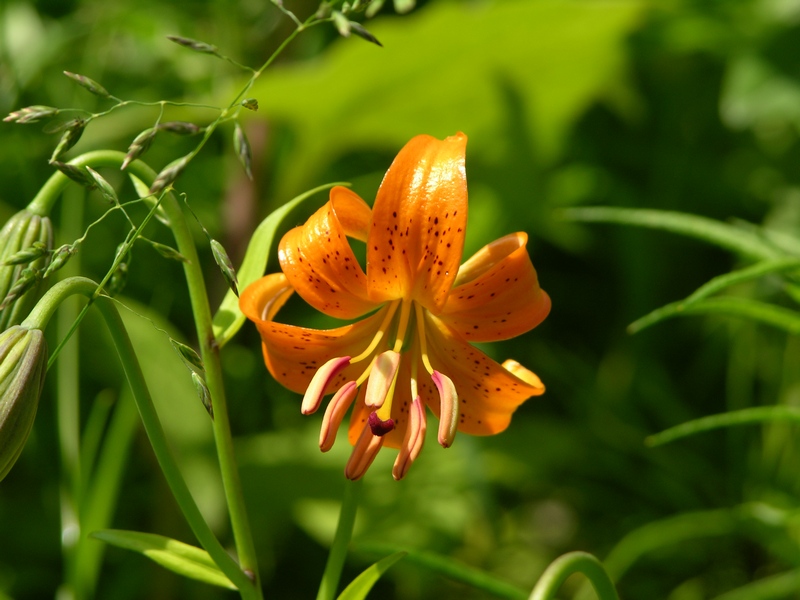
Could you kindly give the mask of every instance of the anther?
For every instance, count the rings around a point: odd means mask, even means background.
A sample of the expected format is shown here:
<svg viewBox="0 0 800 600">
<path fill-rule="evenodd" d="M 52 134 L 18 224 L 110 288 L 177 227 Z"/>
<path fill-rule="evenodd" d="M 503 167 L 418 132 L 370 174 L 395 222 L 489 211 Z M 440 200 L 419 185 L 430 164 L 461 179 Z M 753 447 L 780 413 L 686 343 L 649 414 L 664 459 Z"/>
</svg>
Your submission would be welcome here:
<svg viewBox="0 0 800 600">
<path fill-rule="evenodd" d="M 445 448 L 449 448 L 452 444 L 457 431 L 458 419 L 458 395 L 452 380 L 448 377 L 439 372 L 434 370 L 431 377 L 438 390 L 440 398 L 440 408 L 438 436 L 438 442 Z"/>
<path fill-rule="evenodd" d="M 319 407 L 326 390 L 337 374 L 350 364 L 350 356 L 334 358 L 328 361 L 317 370 L 312 379 L 305 393 L 301 406 L 301 410 L 302 414 L 307 415 L 314 413 Z"/>
</svg>

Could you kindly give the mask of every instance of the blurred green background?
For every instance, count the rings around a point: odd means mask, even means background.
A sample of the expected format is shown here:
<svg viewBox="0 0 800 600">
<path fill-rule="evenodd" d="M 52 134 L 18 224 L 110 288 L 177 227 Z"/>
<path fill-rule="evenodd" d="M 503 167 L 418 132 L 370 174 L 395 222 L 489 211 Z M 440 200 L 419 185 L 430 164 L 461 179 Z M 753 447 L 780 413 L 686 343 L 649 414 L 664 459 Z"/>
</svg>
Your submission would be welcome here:
<svg viewBox="0 0 800 600">
<path fill-rule="evenodd" d="M 223 242 L 238 265 L 251 232 L 264 216 L 302 191 L 330 181 L 348 181 L 369 203 L 396 151 L 418 132 L 443 137 L 462 130 L 469 136 L 467 162 L 470 196 L 467 254 L 506 233 L 525 229 L 542 286 L 554 300 L 552 313 L 541 327 L 515 340 L 481 347 L 497 360 L 513 357 L 541 375 L 548 393 L 523 405 L 505 434 L 482 439 L 463 436 L 445 452 L 431 440 L 403 483 L 390 479 L 391 452 L 382 454 L 370 470 L 345 581 L 381 556 L 381 544 L 438 552 L 529 590 L 550 560 L 578 548 L 608 559 L 623 599 L 756 598 L 723 593 L 783 572 L 788 583 L 770 598 L 800 598 L 800 523 L 796 429 L 788 425 L 756 426 L 711 433 L 650 450 L 645 436 L 699 416 L 751 406 L 800 403 L 800 345 L 795 337 L 732 319 L 689 317 L 629 337 L 625 326 L 652 309 L 678 299 L 737 263 L 728 253 L 668 234 L 604 225 L 579 225 L 560 218 L 559 209 L 581 204 L 674 209 L 724 220 L 743 219 L 795 235 L 799 233 L 800 4 L 797 0 L 661 1 L 544 0 L 468 1 L 431 0 L 400 16 L 388 5 L 366 25 L 384 47 L 340 37 L 331 25 L 303 33 L 250 93 L 261 105 L 243 124 L 253 146 L 255 182 L 247 182 L 233 154 L 230 129 L 223 126 L 176 184 L 212 235 Z M 64 70 L 85 74 L 122 99 L 167 99 L 226 105 L 246 80 L 232 65 L 167 42 L 170 33 L 207 41 L 241 63 L 258 67 L 291 31 L 292 23 L 264 0 L 175 2 L 21 1 L 0 3 L 0 114 L 33 104 L 101 110 L 108 106 L 61 75 Z M 313 598 L 335 525 L 348 449 L 344 440 L 326 456 L 315 447 L 319 417 L 301 417 L 298 397 L 272 383 L 262 363 L 257 332 L 247 326 L 222 352 L 232 419 L 267 598 Z M 33 434 L 15 469 L 0 485 L 0 598 L 33 599 L 54 597 L 64 576 L 61 548 L 76 532 L 63 531 L 54 393 L 58 385 L 79 385 L 85 427 L 93 406 L 127 402 L 121 372 L 98 321 L 90 317 L 81 329 L 79 348 L 66 354 L 81 365 L 79 383 L 49 378 Z M 123 299 L 138 312 L 125 315 L 169 436 L 205 515 L 226 542 L 230 541 L 208 419 L 176 354 L 150 320 L 191 344 L 194 329 L 180 269 L 143 244 L 135 250 Z M 111 526 L 160 533 L 195 544 L 172 499 L 140 427 L 114 433 L 131 439 Z M 58 138 L 37 125 L 1 125 L 0 134 L 0 221 L 26 205 L 53 170 L 46 163 Z M 231 598 L 235 595 L 183 580 L 137 555 L 108 548 L 96 598 Z M 399 599 L 486 597 L 407 561 L 394 567 L 370 597 Z M 156 120 L 156 109 L 131 107 L 91 123 L 69 157 L 97 148 L 125 150 L 132 139 Z M 103 276 L 126 229 L 116 214 L 92 232 L 72 268 L 96 280 Z M 73 187 L 56 210 L 57 244 L 69 242 L 106 209 L 100 196 Z M 197 139 L 160 136 L 144 159 L 157 170 L 192 149 Z M 214 306 L 226 289 L 197 228 Z M 169 108 L 165 118 L 209 123 L 214 112 Z M 135 193 L 121 175 L 103 171 L 125 200 Z M 782 301 L 780 286 L 767 281 L 749 291 Z M 313 2 L 284 0 L 302 18 L 317 9 Z M 169 231 L 152 225 L 147 236 L 169 244 Z M 579 581 L 570 579 L 562 597 L 579 596 Z M 51 348 L 60 336 L 50 327 Z"/>
</svg>

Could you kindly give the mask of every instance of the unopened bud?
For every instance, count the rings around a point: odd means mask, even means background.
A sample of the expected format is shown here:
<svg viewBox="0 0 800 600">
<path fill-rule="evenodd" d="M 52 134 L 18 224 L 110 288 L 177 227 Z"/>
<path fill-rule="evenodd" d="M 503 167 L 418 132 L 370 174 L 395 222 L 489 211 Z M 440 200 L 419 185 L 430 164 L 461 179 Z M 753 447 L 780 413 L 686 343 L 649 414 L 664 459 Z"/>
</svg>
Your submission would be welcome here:
<svg viewBox="0 0 800 600">
<path fill-rule="evenodd" d="M 190 159 L 190 154 L 170 162 L 157 176 L 154 181 L 149 190 L 151 194 L 157 194 L 173 183 L 182 172 L 188 164 Z"/>
<path fill-rule="evenodd" d="M 77 118 L 63 125 L 65 129 L 59 142 L 50 159 L 51 163 L 55 162 L 62 154 L 72 148 L 79 140 L 83 133 L 87 123 L 86 119 Z"/>
<path fill-rule="evenodd" d="M 15 264 L 0 264 L 0 301 L 4 306 L 0 311 L 0 330 L 19 324 L 26 317 L 37 298 L 39 277 L 22 276 L 25 271 L 38 274 L 47 267 L 49 260 L 48 252 L 53 245 L 53 232 L 49 217 L 45 217 L 23 210 L 14 215 L 0 231 L 0 263 L 11 262 Z M 35 256 L 31 256 L 30 260 L 23 262 L 18 261 L 20 254 L 33 249 Z M 9 294 L 14 289 L 14 297 L 9 299 Z M 39 253 L 42 248 L 45 252 Z"/>
<path fill-rule="evenodd" d="M 46 278 L 56 271 L 63 267 L 67 262 L 77 251 L 77 247 L 66 243 L 54 251 L 52 257 L 51 261 L 44 272 L 43 278 Z"/>
<path fill-rule="evenodd" d="M 64 71 L 64 75 L 79 84 L 79 85 L 93 94 L 103 98 L 107 98 L 111 95 L 102 85 L 86 76 L 69 72 L 70 71 Z"/>
<path fill-rule="evenodd" d="M 256 112 L 259 108 L 259 104 L 257 99 L 253 98 L 247 98 L 241 101 L 242 106 L 247 109 Z"/>
<path fill-rule="evenodd" d="M 192 379 L 201 402 L 211 418 L 214 419 L 214 413 L 211 395 L 205 382 L 201 376 L 195 372 L 192 372 Z"/>
<path fill-rule="evenodd" d="M 234 127 L 234 145 L 237 156 L 245 171 L 249 179 L 253 180 L 252 170 L 251 148 L 246 136 L 239 123 L 237 121 Z"/>
<path fill-rule="evenodd" d="M 234 268 L 227 253 L 222 245 L 218 241 L 211 239 L 210 244 L 213 257 L 228 285 L 238 298 L 238 282 Z"/>
<path fill-rule="evenodd" d="M 54 166 L 66 176 L 74 181 L 90 190 L 95 188 L 96 186 L 95 180 L 91 177 L 85 169 L 69 163 L 65 163 L 55 160 L 51 160 L 50 164 Z"/>
<path fill-rule="evenodd" d="M 201 358 L 195 350 L 188 346 L 174 339 L 170 338 L 170 342 L 173 347 L 180 355 L 183 360 L 189 365 L 201 371 L 204 371 L 204 366 Z"/>
<path fill-rule="evenodd" d="M 159 124 L 156 129 L 180 135 L 194 135 L 202 131 L 202 128 L 195 124 L 190 122 L 178 121 L 172 121 Z"/>
<path fill-rule="evenodd" d="M 119 202 L 116 192 L 106 179 L 96 171 L 87 165 L 85 168 L 104 198 L 112 205 L 117 206 Z"/>
<path fill-rule="evenodd" d="M 166 38 L 175 43 L 188 48 L 194 51 L 202 53 L 217 54 L 219 49 L 216 46 L 200 41 L 180 36 L 168 35 Z"/>
<path fill-rule="evenodd" d="M 13 123 L 15 122 L 21 124 L 38 122 L 41 118 L 48 118 L 55 115 L 59 112 L 57 108 L 40 105 L 34 105 L 17 110 L 12 112 L 2 120 L 5 122 Z"/>
<path fill-rule="evenodd" d="M 43 333 L 40 329 L 30 329 L 20 326 L 14 326 L 0 333 L 0 481 L 6 476 L 20 455 L 32 428 L 45 377 L 47 364 L 47 348 Z"/>
<path fill-rule="evenodd" d="M 125 170 L 129 164 L 138 158 L 148 150 L 157 133 L 156 128 L 148 128 L 137 135 L 129 146 L 128 151 L 121 166 L 121 170 Z"/>
<path fill-rule="evenodd" d="M 349 37 L 351 30 L 351 25 L 349 20 L 341 12 L 337 11 L 333 11 L 332 15 L 333 19 L 333 22 L 337 29 L 340 35 L 344 37 Z"/>
</svg>

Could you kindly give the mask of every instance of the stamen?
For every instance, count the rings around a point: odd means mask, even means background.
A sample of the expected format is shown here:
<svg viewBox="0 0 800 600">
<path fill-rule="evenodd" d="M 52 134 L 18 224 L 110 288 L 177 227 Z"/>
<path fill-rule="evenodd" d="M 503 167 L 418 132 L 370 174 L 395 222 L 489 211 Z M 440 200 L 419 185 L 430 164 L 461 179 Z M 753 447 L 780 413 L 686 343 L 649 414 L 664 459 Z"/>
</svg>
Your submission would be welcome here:
<svg viewBox="0 0 800 600">
<path fill-rule="evenodd" d="M 356 382 L 352 381 L 347 383 L 339 389 L 330 401 L 326 409 L 323 419 L 320 432 L 319 444 L 321 451 L 326 452 L 331 449 L 334 444 L 338 430 L 348 409 L 357 395 L 358 389 Z"/>
<path fill-rule="evenodd" d="M 301 406 L 301 410 L 302 414 L 307 415 L 314 413 L 320 405 L 326 389 L 336 375 L 350 364 L 350 356 L 338 357 L 329 360 L 316 371 L 305 393 Z"/>
<path fill-rule="evenodd" d="M 401 356 L 398 352 L 392 351 L 386 351 L 376 357 L 368 380 L 365 398 L 365 403 L 367 407 L 374 408 L 380 408 L 388 398 L 391 402 L 391 398 L 395 385 Z"/>
<path fill-rule="evenodd" d="M 402 446 L 394 464 L 392 472 L 394 479 L 398 481 L 404 477 L 412 464 L 420 453 L 424 443 L 427 426 L 425 407 L 423 405 L 419 396 L 416 396 L 409 410 L 409 421 Z"/>
<path fill-rule="evenodd" d="M 397 309 L 401 302 L 400 300 L 395 300 L 389 306 L 387 312 L 381 324 L 379 329 L 366 349 L 359 355 L 352 359 L 351 363 L 356 363 L 365 359 L 371 355 L 385 334 Z"/>
<path fill-rule="evenodd" d="M 368 418 L 368 424 L 373 435 L 381 437 L 392 431 L 395 427 L 394 420 L 390 418 L 385 420 L 383 420 L 379 417 L 377 412 L 371 412 Z"/>
<path fill-rule="evenodd" d="M 345 476 L 351 480 L 356 480 L 363 476 L 366 471 L 374 460 L 382 446 L 384 441 L 384 437 L 374 436 L 369 427 L 365 427 L 362 432 L 356 444 L 345 468 Z"/>
<path fill-rule="evenodd" d="M 439 443 L 445 448 L 449 448 L 452 444 L 457 431 L 458 419 L 458 398 L 456 389 L 451 379 L 437 371 L 433 371 L 431 377 L 438 390 L 440 398 L 440 408 L 438 436 Z"/>
<path fill-rule="evenodd" d="M 402 348 L 409 320 L 411 304 L 412 300 L 403 300 L 398 327 L 395 339 L 394 351 L 399 352 Z"/>
<path fill-rule="evenodd" d="M 414 303 L 415 308 L 420 347 L 420 355 L 423 363 L 427 371 L 432 375 L 434 371 L 429 360 L 427 352 L 427 342 L 425 333 L 424 318 L 423 310 L 421 305 Z"/>
</svg>

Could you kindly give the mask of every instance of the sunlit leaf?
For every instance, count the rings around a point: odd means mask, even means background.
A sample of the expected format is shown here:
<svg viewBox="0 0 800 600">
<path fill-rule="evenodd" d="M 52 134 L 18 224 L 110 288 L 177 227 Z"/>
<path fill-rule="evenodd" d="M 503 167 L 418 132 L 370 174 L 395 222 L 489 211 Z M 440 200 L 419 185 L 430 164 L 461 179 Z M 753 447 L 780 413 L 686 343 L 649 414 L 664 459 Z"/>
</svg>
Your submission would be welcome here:
<svg viewBox="0 0 800 600">
<path fill-rule="evenodd" d="M 274 211 L 262 221 L 253 234 L 249 243 L 241 266 L 237 273 L 237 277 L 240 289 L 244 289 L 248 285 L 263 275 L 267 264 L 268 255 L 272 249 L 276 232 L 285 218 L 306 200 L 318 192 L 329 189 L 337 185 L 347 185 L 340 183 L 333 183 L 320 186 L 300 195 Z M 239 309 L 238 298 L 233 291 L 229 290 L 222 302 L 213 320 L 213 331 L 220 348 L 232 338 L 246 320 Z"/>
<path fill-rule="evenodd" d="M 624 224 L 662 230 L 695 238 L 754 259 L 774 259 L 787 254 L 753 229 L 746 229 L 704 217 L 685 213 L 650 209 L 634 209 L 607 207 L 568 208 L 560 212 L 565 219 L 587 222 L 598 222 Z"/>
<path fill-rule="evenodd" d="M 763 261 L 755 265 L 716 277 L 699 288 L 692 294 L 684 300 L 666 305 L 655 310 L 634 322 L 628 328 L 629 333 L 636 333 L 665 319 L 682 314 L 687 314 L 686 309 L 691 305 L 705 299 L 714 294 L 728 287 L 754 279 L 770 273 L 788 271 L 800 268 L 800 259 L 790 258 Z"/>
<path fill-rule="evenodd" d="M 235 590 L 235 586 L 219 569 L 205 550 L 159 535 L 132 531 L 114 530 L 103 530 L 92 532 L 91 536 L 107 543 L 143 554 L 158 564 L 183 576 L 217 586 Z"/>
<path fill-rule="evenodd" d="M 504 598 L 512 600 L 521 600 L 529 598 L 527 592 L 482 570 L 464 564 L 454 559 L 425 551 L 407 550 L 406 561 L 417 565 L 455 581 L 460 582 L 498 598 Z M 402 551 L 392 545 L 386 544 L 363 543 L 357 546 L 358 551 L 374 554 L 383 554 Z"/>
<path fill-rule="evenodd" d="M 685 437 L 706 431 L 733 426 L 754 424 L 763 422 L 778 421 L 800 423 L 800 408 L 788 406 L 766 406 L 764 407 L 753 407 L 709 416 L 683 423 L 648 437 L 645 441 L 648 446 L 658 446 Z"/>
<path fill-rule="evenodd" d="M 352 581 L 338 597 L 338 600 L 364 600 L 374 585 L 387 570 L 397 562 L 407 555 L 405 551 L 401 551 L 388 556 L 372 565 L 364 571 Z"/>
</svg>

